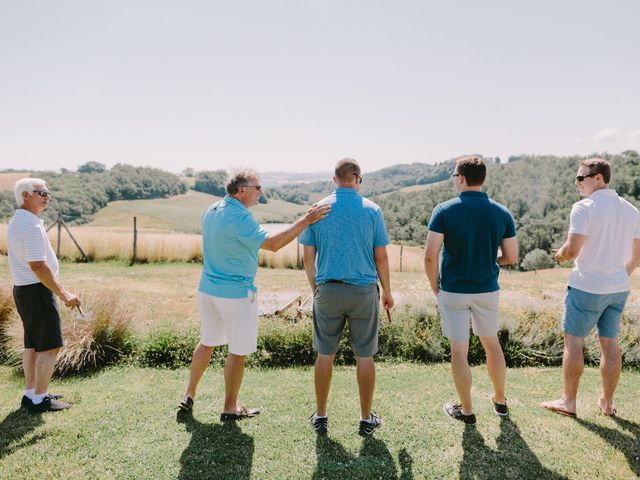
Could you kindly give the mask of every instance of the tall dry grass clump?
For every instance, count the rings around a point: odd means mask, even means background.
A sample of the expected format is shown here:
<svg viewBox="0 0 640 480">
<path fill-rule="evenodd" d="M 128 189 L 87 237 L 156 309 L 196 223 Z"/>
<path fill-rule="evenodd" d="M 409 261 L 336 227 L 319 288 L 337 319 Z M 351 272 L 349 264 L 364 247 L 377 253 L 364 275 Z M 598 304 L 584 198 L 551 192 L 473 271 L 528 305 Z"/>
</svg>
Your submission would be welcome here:
<svg viewBox="0 0 640 480">
<path fill-rule="evenodd" d="M 131 317 L 129 304 L 118 291 L 86 291 L 79 294 L 83 302 L 82 307 L 85 317 L 83 318 L 77 309 L 71 310 L 61 305 L 60 309 L 64 342 L 64 346 L 58 356 L 54 373 L 61 376 L 90 372 L 115 363 L 132 352 L 133 346 L 133 338 L 129 328 Z M 11 361 L 15 366 L 19 365 L 23 349 L 23 327 L 16 315 L 8 331 L 8 349 Z"/>
<path fill-rule="evenodd" d="M 11 289 L 6 285 L 0 285 L 0 360 L 4 360 L 7 356 L 7 344 L 9 339 L 8 332 L 9 329 L 14 320 L 15 314 L 14 302 Z"/>
</svg>

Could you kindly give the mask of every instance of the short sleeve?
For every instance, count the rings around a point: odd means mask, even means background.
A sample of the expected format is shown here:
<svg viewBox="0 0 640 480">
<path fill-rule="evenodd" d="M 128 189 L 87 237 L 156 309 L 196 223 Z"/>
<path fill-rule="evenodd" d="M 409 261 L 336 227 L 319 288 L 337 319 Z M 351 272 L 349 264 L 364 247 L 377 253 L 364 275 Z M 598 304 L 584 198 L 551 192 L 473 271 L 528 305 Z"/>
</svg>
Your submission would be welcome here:
<svg viewBox="0 0 640 480">
<path fill-rule="evenodd" d="M 505 231 L 503 237 L 504 238 L 511 238 L 516 236 L 516 232 L 515 223 L 513 218 L 511 214 L 507 209 L 505 212 Z"/>
<path fill-rule="evenodd" d="M 268 237 L 269 233 L 260 226 L 249 212 L 246 212 L 235 225 L 238 238 L 238 240 L 252 250 L 256 251 L 259 250 L 264 240 Z"/>
<path fill-rule="evenodd" d="M 46 237 L 46 233 L 42 227 L 33 225 L 27 228 L 22 233 L 22 240 L 25 247 L 25 257 L 28 262 L 39 261 L 47 261 L 47 246 L 48 238 Z"/>
<path fill-rule="evenodd" d="M 570 215 L 570 221 L 569 234 L 575 234 L 586 235 L 588 231 L 589 223 L 589 214 L 588 210 L 585 205 L 580 202 L 573 205 Z"/>
<path fill-rule="evenodd" d="M 444 225 L 443 218 L 442 209 L 439 205 L 434 208 L 430 220 L 428 224 L 428 230 L 438 233 L 444 234 Z"/>
<path fill-rule="evenodd" d="M 304 229 L 300 236 L 300 243 L 306 246 L 315 247 L 317 246 L 316 243 L 314 232 L 312 228 L 312 226 L 308 226 L 308 227 Z"/>
<path fill-rule="evenodd" d="M 389 240 L 384 221 L 382 211 L 378 209 L 375 214 L 374 219 L 374 248 L 379 247 L 385 246 L 389 244 Z"/>
</svg>

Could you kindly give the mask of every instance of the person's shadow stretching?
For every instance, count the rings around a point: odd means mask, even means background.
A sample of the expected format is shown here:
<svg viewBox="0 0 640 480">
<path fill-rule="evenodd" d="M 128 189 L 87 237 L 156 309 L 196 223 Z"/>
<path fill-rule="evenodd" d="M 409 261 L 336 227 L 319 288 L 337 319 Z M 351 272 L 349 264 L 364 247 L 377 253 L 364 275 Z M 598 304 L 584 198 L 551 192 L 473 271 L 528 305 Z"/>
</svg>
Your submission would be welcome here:
<svg viewBox="0 0 640 480">
<path fill-rule="evenodd" d="M 19 409 L 10 413 L 4 418 L 0 424 L 0 461 L 5 457 L 17 450 L 36 443 L 45 436 L 42 435 L 35 435 L 30 438 L 27 438 L 37 427 L 43 423 L 42 416 L 38 414 L 28 414 L 25 410 Z"/>
<path fill-rule="evenodd" d="M 524 440 L 516 424 L 507 417 L 502 417 L 500 425 L 501 432 L 497 439 L 497 449 L 493 450 L 486 445 L 482 436 L 473 425 L 465 425 L 462 442 L 462 446 L 464 451 L 459 473 L 459 479 L 513 479 L 534 478 L 538 480 L 547 479 L 558 480 L 568 478 L 543 466 Z"/>
<path fill-rule="evenodd" d="M 179 411 L 177 415 L 177 421 L 185 425 L 187 430 L 191 435 L 190 443 L 182 453 L 180 460 L 181 469 L 177 477 L 178 480 L 199 479 L 243 480 L 251 477 L 254 448 L 254 442 L 253 437 L 243 433 L 236 422 L 226 422 L 222 424 L 212 424 L 202 423 L 197 420 L 189 413 Z"/>
</svg>

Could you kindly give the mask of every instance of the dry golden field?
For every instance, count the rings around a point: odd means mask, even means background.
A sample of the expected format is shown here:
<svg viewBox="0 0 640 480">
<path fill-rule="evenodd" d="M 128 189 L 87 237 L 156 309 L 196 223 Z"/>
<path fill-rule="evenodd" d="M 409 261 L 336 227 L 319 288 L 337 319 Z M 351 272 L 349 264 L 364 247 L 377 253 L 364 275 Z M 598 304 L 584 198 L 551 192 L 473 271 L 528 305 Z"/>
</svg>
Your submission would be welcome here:
<svg viewBox="0 0 640 480">
<path fill-rule="evenodd" d="M 138 259 L 143 262 L 165 262 L 198 260 L 202 258 L 202 241 L 200 235 L 166 231 L 150 228 L 138 228 Z M 118 227 L 79 226 L 81 227 L 70 227 L 71 232 L 89 258 L 96 261 L 111 260 L 130 261 L 133 250 L 133 228 Z M 302 245 L 296 253 L 297 242 L 294 241 L 278 252 L 260 251 L 260 266 L 282 268 L 293 267 L 302 256 Z M 418 247 L 405 247 L 402 253 L 402 271 L 422 272 L 422 249 Z M 60 256 L 67 259 L 78 260 L 82 258 L 80 253 L 64 229 L 61 230 Z M 388 248 L 391 271 L 400 271 L 400 246 L 391 244 Z M 6 224 L 0 224 L 0 253 L 6 254 Z M 57 252 L 57 229 L 53 227 L 48 233 L 53 247 Z"/>
<path fill-rule="evenodd" d="M 12 172 L 8 173 L 0 173 L 0 190 L 13 191 L 16 181 L 22 178 L 31 176 L 30 172 Z"/>
</svg>

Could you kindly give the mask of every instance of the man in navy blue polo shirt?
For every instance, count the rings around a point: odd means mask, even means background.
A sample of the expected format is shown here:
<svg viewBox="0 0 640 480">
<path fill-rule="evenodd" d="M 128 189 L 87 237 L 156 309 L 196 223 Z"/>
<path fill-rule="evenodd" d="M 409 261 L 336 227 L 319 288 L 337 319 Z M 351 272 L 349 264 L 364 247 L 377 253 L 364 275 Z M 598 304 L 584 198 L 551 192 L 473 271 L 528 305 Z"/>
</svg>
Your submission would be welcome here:
<svg viewBox="0 0 640 480">
<path fill-rule="evenodd" d="M 258 173 L 251 169 L 241 169 L 232 174 L 226 184 L 227 195 L 222 200 L 211 205 L 203 215 L 202 224 L 203 250 L 203 269 L 197 293 L 197 299 L 201 320 L 201 338 L 193 354 L 190 376 L 185 396 L 178 406 L 181 410 L 189 412 L 193 407 L 197 387 L 210 361 L 214 347 L 227 344 L 229 351 L 224 370 L 225 390 L 224 408 L 221 417 L 221 421 L 236 420 L 257 415 L 259 410 L 238 404 L 238 396 L 243 376 L 246 356 L 257 350 L 258 312 L 257 290 L 253 282 L 258 266 L 258 249 L 276 251 L 292 241 L 306 227 L 327 215 L 331 207 L 312 205 L 304 215 L 284 231 L 271 235 L 258 224 L 248 209 L 256 205 L 262 192 Z"/>
<path fill-rule="evenodd" d="M 505 378 L 506 368 L 503 353 L 497 337 L 499 313 L 499 266 L 517 263 L 518 255 L 515 227 L 513 219 L 507 208 L 492 200 L 481 189 L 486 177 L 486 165 L 480 156 L 470 156 L 458 160 L 452 178 L 458 197 L 438 205 L 434 208 L 428 227 L 428 235 L 425 250 L 425 269 L 430 285 L 435 295 L 442 320 L 443 335 L 450 339 L 452 372 L 460 403 L 444 405 L 445 414 L 469 424 L 476 423 L 471 397 L 471 373 L 467 359 L 469 344 L 469 321 L 473 328 L 473 333 L 479 337 L 486 354 L 488 371 L 494 387 L 492 400 L 494 411 L 497 415 L 506 416 L 508 412 L 505 395 Z M 439 254 L 444 243 L 441 272 L 439 266 Z"/>
<path fill-rule="evenodd" d="M 376 413 L 371 411 L 375 384 L 375 366 L 373 358 L 378 349 L 379 303 L 382 299 L 383 308 L 390 309 L 394 303 L 390 288 L 390 275 L 386 246 L 389 242 L 380 207 L 358 193 L 362 179 L 359 164 L 353 159 L 347 157 L 336 164 L 333 180 L 337 187 L 332 194 L 320 201 L 319 205 L 331 205 L 331 215 L 324 220 L 308 227 L 299 238 L 304 247 L 304 260 L 306 273 L 314 296 L 313 312 L 314 334 L 313 345 L 318 354 L 315 366 L 315 386 L 317 410 L 309 419 L 316 433 L 327 434 L 327 404 L 334 360 L 345 325 L 348 321 L 352 346 L 356 357 L 360 402 L 360 413 L 359 434 L 367 437 L 382 425 L 382 420 Z M 378 278 L 382 288 L 381 298 L 377 284 Z"/>
</svg>

